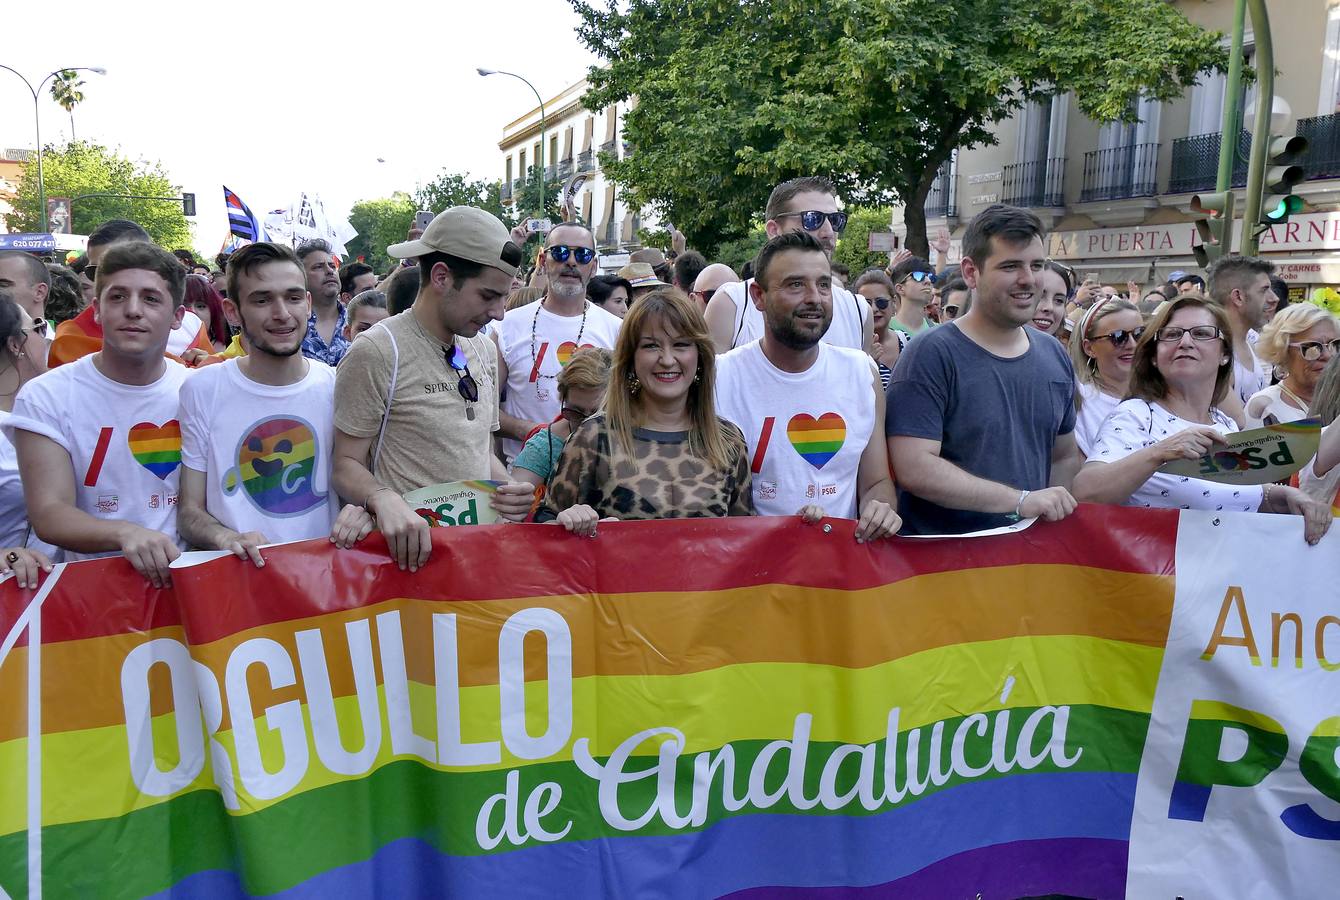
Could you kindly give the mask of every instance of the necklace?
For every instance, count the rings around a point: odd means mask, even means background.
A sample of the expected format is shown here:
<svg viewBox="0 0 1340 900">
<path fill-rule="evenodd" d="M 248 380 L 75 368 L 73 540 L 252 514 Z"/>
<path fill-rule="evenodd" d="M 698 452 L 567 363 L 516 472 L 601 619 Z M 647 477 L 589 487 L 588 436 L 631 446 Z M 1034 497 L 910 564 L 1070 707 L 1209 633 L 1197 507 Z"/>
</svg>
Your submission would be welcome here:
<svg viewBox="0 0 1340 900">
<path fill-rule="evenodd" d="M 1309 408 L 1309 404 L 1297 395 L 1288 389 L 1284 382 L 1280 382 L 1279 386 L 1281 393 L 1292 399 L 1295 403 L 1297 408 L 1306 412 Z"/>
<path fill-rule="evenodd" d="M 537 303 L 537 308 L 532 320 L 532 327 L 530 337 L 530 352 L 532 363 L 532 380 L 535 384 L 536 398 L 542 402 L 549 400 L 551 395 L 548 388 L 542 388 L 540 384 L 541 379 L 547 379 L 556 380 L 557 375 L 541 374 L 539 371 L 540 361 L 537 357 L 537 348 L 536 344 L 538 319 L 541 312 L 545 308 L 546 296 Z M 575 349 L 580 347 L 590 302 L 584 300 L 581 319 L 578 332 L 573 345 Z"/>
</svg>

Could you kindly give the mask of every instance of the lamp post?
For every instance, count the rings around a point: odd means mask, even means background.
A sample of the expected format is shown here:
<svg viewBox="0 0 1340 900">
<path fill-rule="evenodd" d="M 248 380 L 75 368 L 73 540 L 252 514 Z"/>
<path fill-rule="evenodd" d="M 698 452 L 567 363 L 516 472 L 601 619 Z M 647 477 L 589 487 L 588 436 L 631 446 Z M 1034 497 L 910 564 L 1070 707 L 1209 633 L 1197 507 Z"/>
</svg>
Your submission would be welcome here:
<svg viewBox="0 0 1340 900">
<path fill-rule="evenodd" d="M 38 171 L 39 205 L 43 232 L 47 231 L 49 226 L 46 206 L 43 173 L 43 153 L 40 132 L 40 113 L 39 96 L 42 89 L 51 78 L 68 71 L 90 71 L 100 75 L 106 75 L 106 69 L 102 67 L 71 67 L 58 69 L 46 75 L 35 89 L 24 75 L 11 67 L 0 64 L 0 69 L 8 70 L 23 80 L 33 97 L 34 109 Z"/>
<path fill-rule="evenodd" d="M 535 93 L 540 111 L 540 149 L 537 160 L 540 180 L 540 197 L 538 215 L 542 217 L 544 213 L 544 196 L 546 188 L 544 161 L 546 135 L 545 131 L 546 125 L 545 113 L 543 101 L 538 91 L 530 81 L 523 77 L 514 73 L 497 70 L 493 70 L 480 67 L 476 70 L 481 77 L 497 74 L 509 75 L 522 81 Z"/>
</svg>

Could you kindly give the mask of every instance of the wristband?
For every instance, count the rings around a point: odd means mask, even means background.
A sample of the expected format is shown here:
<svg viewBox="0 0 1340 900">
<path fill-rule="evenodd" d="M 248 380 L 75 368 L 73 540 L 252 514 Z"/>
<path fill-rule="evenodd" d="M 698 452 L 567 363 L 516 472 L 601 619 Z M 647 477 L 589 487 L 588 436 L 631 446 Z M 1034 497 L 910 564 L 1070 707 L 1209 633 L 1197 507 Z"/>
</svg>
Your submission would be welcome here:
<svg viewBox="0 0 1340 900">
<path fill-rule="evenodd" d="M 1031 492 L 1027 490 L 1021 490 L 1019 498 L 1014 512 L 1011 517 L 1015 521 L 1019 521 L 1022 517 L 1021 509 L 1024 501 L 1029 496 Z"/>
</svg>

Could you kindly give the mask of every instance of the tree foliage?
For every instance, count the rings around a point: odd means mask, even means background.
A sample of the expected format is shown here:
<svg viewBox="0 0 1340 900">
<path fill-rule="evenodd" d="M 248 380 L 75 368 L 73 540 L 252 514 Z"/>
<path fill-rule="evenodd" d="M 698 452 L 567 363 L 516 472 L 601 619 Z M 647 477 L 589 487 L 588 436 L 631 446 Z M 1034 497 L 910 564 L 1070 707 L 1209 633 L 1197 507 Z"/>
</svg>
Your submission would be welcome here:
<svg viewBox="0 0 1340 900">
<path fill-rule="evenodd" d="M 820 12 L 807 0 L 569 0 L 580 16 L 579 36 L 606 64 L 591 69 L 585 104 L 592 111 L 637 98 L 624 117 L 624 138 L 639 150 L 605 167 L 630 204 L 650 205 L 688 234 L 692 246 L 711 247 L 744 233 L 777 182 L 800 175 L 831 175 L 848 205 L 905 204 L 909 249 L 927 254 L 923 205 L 937 169 L 955 148 L 992 143 L 991 127 L 1034 99 L 1074 90 L 1080 110 L 1098 121 L 1131 120 L 1140 93 L 1162 101 L 1178 96 L 1207 68 L 1225 68 L 1227 54 L 1214 35 L 1191 23 L 1164 0 L 834 0 Z"/>
<path fill-rule="evenodd" d="M 869 236 L 872 232 L 888 232 L 891 227 L 892 208 L 886 207 L 849 209 L 849 220 L 846 228 L 838 241 L 833 260 L 847 265 L 853 278 L 870 267 L 882 267 L 888 264 L 889 256 L 887 252 L 872 252 L 868 250 Z"/>
<path fill-rule="evenodd" d="M 76 140 L 73 116 L 73 110 L 76 105 L 83 102 L 85 98 L 84 94 L 80 88 L 86 83 L 79 76 L 77 70 L 61 70 L 55 75 L 50 86 L 50 92 L 53 100 L 65 110 L 69 116 L 71 128 L 70 140 Z"/>
<path fill-rule="evenodd" d="M 45 146 L 43 158 L 43 180 L 47 197 L 77 198 L 84 194 L 101 193 L 172 197 L 180 196 L 180 191 L 160 164 L 129 160 L 117 152 L 95 143 L 75 141 L 61 147 Z M 143 226 L 156 243 L 168 249 L 192 248 L 193 243 L 190 227 L 180 202 L 123 199 L 114 197 L 90 197 L 73 203 L 73 233 L 86 235 L 103 222 L 113 218 L 127 218 Z M 42 216 L 39 200 L 37 162 L 35 154 L 25 165 L 12 212 L 5 216 L 11 231 L 35 232 L 41 230 Z"/>
<path fill-rule="evenodd" d="M 414 199 L 405 193 L 397 192 L 392 197 L 360 201 L 352 206 L 349 217 L 349 223 L 359 234 L 346 245 L 351 260 L 361 257 L 379 272 L 387 271 L 394 264 L 385 251 L 389 245 L 405 241 L 418 207 Z"/>
</svg>

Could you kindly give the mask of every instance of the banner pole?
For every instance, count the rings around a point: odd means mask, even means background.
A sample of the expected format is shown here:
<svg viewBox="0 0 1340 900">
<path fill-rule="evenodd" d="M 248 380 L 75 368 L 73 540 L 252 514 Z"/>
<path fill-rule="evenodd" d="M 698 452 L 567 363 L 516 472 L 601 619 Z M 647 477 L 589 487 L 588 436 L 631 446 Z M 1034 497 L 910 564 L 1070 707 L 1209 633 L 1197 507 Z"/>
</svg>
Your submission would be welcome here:
<svg viewBox="0 0 1340 900">
<path fill-rule="evenodd" d="M 41 785 L 42 765 L 41 732 L 41 605 L 44 595 L 40 593 L 29 606 L 31 614 L 28 630 L 27 705 L 28 731 L 27 752 L 28 804 L 27 838 L 28 850 L 28 900 L 42 900 L 42 808 Z M 49 588 L 54 579 L 49 579 L 44 588 Z"/>
</svg>

